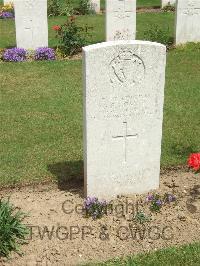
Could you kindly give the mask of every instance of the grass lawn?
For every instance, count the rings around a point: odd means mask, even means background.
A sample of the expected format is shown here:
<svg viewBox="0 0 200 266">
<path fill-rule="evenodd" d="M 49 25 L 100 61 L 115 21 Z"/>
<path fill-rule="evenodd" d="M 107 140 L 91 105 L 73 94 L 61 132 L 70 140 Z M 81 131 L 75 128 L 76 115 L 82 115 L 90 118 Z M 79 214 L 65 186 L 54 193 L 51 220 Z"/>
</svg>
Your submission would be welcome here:
<svg viewBox="0 0 200 266">
<path fill-rule="evenodd" d="M 161 5 L 161 0 L 137 0 L 137 7 L 160 7 Z M 79 4 L 80 0 L 70 0 L 70 1 L 75 8 L 79 6 Z M 101 8 L 104 9 L 105 9 L 105 0 L 100 0 L 101 2 Z M 64 0 L 59 0 L 63 3 L 66 1 Z"/>
<path fill-rule="evenodd" d="M 43 180 L 47 178 L 58 178 L 66 179 L 72 176 L 80 176 L 82 172 L 82 105 L 81 60 L 58 62 L 8 63 L 0 63 L 1 92 L 1 105 L 0 109 L 1 121 L 1 160 L 0 185 L 19 182 Z M 184 49 L 171 50 L 168 54 L 166 78 L 164 122 L 162 153 L 162 166 L 168 166 L 180 164 L 184 164 L 189 153 L 200 150 L 200 124 L 199 120 L 200 114 L 200 92 L 199 88 L 200 80 L 200 46 L 189 45 Z M 172 13 L 156 14 L 145 13 L 137 15 L 137 38 L 142 39 L 145 31 L 155 23 L 165 27 L 169 26 L 171 37 L 173 33 L 173 23 L 174 17 Z M 99 42 L 104 40 L 104 15 L 78 17 L 79 23 L 87 23 L 93 27 L 91 43 Z M 15 46 L 14 33 L 14 22 L 9 20 L 0 22 L 1 31 L 0 47 Z M 65 18 L 49 18 L 49 41 L 51 47 L 57 44 L 51 29 L 52 25 L 63 22 Z"/>
<path fill-rule="evenodd" d="M 161 5 L 161 0 L 137 0 L 137 7 L 160 7 Z"/>
<path fill-rule="evenodd" d="M 200 243 L 193 243 L 195 244 L 188 245 L 178 248 L 172 248 L 160 250 L 156 252 L 146 254 L 142 254 L 137 256 L 131 257 L 129 257 L 125 259 L 115 259 L 105 263 L 101 263 L 93 264 L 91 265 L 102 266 L 122 266 L 120 265 L 132 266 L 177 266 L 181 265 L 186 266 L 198 266 L 200 263 Z"/>
<path fill-rule="evenodd" d="M 0 109 L 1 121 L 1 161 L 0 184 L 4 184 L 34 180 L 44 180 L 49 177 L 66 179 L 72 176 L 80 176 L 82 171 L 82 107 L 81 60 L 62 62 L 44 62 L 22 63 L 15 64 L 11 63 L 0 64 L 1 94 L 1 105 Z M 162 154 L 162 166 L 167 166 L 185 163 L 188 153 L 200 150 L 200 120 L 200 92 L 199 88 L 200 78 L 200 50 L 190 45 L 187 49 L 171 50 L 168 55 L 166 79 L 164 123 Z"/>
</svg>

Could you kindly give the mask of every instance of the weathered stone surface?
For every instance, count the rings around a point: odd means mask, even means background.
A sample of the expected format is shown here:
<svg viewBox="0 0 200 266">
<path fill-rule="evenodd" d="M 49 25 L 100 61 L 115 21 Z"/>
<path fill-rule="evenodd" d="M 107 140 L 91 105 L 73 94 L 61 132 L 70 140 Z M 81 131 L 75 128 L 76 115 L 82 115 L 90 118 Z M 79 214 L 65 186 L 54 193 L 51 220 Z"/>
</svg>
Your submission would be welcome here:
<svg viewBox="0 0 200 266">
<path fill-rule="evenodd" d="M 176 44 L 183 44 L 189 42 L 199 42 L 200 40 L 200 1 L 198 0 L 178 0 L 177 3 L 176 24 L 176 34 L 175 38 L 176 40 Z"/>
<path fill-rule="evenodd" d="M 161 2 L 162 8 L 170 4 L 171 5 L 175 5 L 176 4 L 176 0 L 161 0 L 162 4 Z"/>
<path fill-rule="evenodd" d="M 85 192 L 87 196 L 96 196 L 107 199 L 114 197 L 120 194 L 142 193 L 159 187 L 160 161 L 162 130 L 164 90 L 166 55 L 166 48 L 162 44 L 140 41 L 116 41 L 93 45 L 83 48 L 83 55 L 84 61 L 83 65 L 84 81 L 84 150 Z"/>
<path fill-rule="evenodd" d="M 7 4 L 11 3 L 12 5 L 14 1 L 15 0 L 4 0 L 4 5 Z"/>
<path fill-rule="evenodd" d="M 123 40 L 133 40 L 135 39 L 136 31 L 136 0 L 107 0 L 106 3 L 106 41 Z"/>
<path fill-rule="evenodd" d="M 47 11 L 47 0 L 23 0 L 25 1 L 18 0 L 14 0 L 15 12 L 16 35 L 17 47 L 28 49 L 35 49 L 39 47 L 44 47 L 48 46 L 48 34 Z"/>
<path fill-rule="evenodd" d="M 90 0 L 91 9 L 93 10 L 97 13 L 101 12 L 100 11 L 100 0 Z"/>
</svg>

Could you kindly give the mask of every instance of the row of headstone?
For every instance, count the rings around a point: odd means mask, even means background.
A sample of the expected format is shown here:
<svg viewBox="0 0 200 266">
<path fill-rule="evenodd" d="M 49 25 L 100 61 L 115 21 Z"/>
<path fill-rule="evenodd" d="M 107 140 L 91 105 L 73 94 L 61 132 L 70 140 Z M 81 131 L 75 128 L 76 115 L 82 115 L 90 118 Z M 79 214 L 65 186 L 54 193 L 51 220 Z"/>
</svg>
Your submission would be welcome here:
<svg viewBox="0 0 200 266">
<path fill-rule="evenodd" d="M 106 41 L 125 40 L 131 40 L 135 39 L 136 31 L 136 0 L 106 0 Z M 200 42 L 200 0 L 177 0 L 176 13 L 176 31 L 175 40 L 176 44 L 183 44 L 189 42 Z M 173 4 L 175 1 L 168 1 L 164 2 Z"/>
<path fill-rule="evenodd" d="M 17 46 L 27 49 L 33 49 L 40 47 L 48 46 L 48 33 L 47 10 L 47 0 L 14 0 L 15 12 L 16 36 Z M 125 40 L 134 40 L 136 35 L 136 0 L 106 0 L 106 41 Z M 200 41 L 200 0 L 177 0 L 176 21 L 176 44 L 186 43 L 187 42 L 196 42 Z M 100 10 L 100 0 L 90 0 L 92 8 L 98 13 Z"/>
<path fill-rule="evenodd" d="M 35 49 L 39 47 L 48 47 L 48 32 L 47 9 L 47 0 L 14 0 L 15 15 L 16 37 L 17 47 L 28 49 Z M 100 0 L 90 0 L 91 8 L 96 12 L 100 12 Z"/>
</svg>

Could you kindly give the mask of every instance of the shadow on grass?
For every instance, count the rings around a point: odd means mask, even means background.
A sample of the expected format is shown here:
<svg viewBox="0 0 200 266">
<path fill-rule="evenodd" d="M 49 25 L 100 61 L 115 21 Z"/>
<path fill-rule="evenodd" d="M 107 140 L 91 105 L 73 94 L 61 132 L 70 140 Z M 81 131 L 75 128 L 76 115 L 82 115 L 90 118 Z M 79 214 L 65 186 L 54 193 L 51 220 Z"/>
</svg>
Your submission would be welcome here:
<svg viewBox="0 0 200 266">
<path fill-rule="evenodd" d="M 58 184 L 58 189 L 66 191 L 69 191 L 76 194 L 78 193 L 82 198 L 83 196 L 83 189 L 84 185 L 83 172 L 83 162 L 84 161 L 81 160 L 77 161 L 59 162 L 57 163 L 48 165 L 48 170 L 57 178 Z"/>
</svg>

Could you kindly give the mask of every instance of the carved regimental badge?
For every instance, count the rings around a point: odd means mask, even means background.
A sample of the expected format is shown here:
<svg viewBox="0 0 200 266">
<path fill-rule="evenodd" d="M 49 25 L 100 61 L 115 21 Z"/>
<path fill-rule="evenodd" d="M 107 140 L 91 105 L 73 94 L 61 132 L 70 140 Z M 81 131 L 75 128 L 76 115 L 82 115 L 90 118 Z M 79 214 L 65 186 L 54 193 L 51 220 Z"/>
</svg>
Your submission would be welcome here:
<svg viewBox="0 0 200 266">
<path fill-rule="evenodd" d="M 110 78 L 112 83 L 118 83 L 130 85 L 135 85 L 139 83 L 144 79 L 145 73 L 145 66 L 143 60 L 138 56 L 130 49 L 122 49 L 114 58 L 110 63 L 109 72 L 110 70 Z"/>
</svg>

